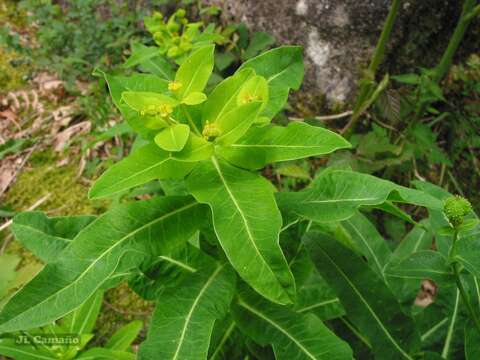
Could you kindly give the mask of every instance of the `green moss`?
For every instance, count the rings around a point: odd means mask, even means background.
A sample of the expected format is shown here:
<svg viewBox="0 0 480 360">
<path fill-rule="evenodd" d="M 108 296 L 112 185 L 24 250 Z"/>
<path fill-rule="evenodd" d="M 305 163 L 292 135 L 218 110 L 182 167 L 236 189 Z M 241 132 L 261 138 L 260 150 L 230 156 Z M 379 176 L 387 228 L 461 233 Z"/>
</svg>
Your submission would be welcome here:
<svg viewBox="0 0 480 360">
<path fill-rule="evenodd" d="M 101 212 L 105 207 L 105 202 L 92 201 L 87 198 L 88 186 L 79 182 L 77 178 L 78 168 L 78 159 L 72 158 L 69 164 L 60 167 L 56 165 L 60 159 L 52 152 L 35 153 L 29 162 L 29 167 L 25 168 L 19 175 L 16 181 L 6 195 L 6 204 L 10 206 L 17 211 L 25 210 L 37 201 L 48 194 L 51 196 L 37 209 L 42 210 L 48 210 L 53 216 L 65 215 L 96 214 Z"/>
<path fill-rule="evenodd" d="M 102 345 L 121 327 L 134 320 L 142 320 L 145 324 L 151 316 L 154 306 L 152 302 L 145 301 L 129 288 L 127 284 L 122 284 L 115 288 L 108 290 L 105 295 L 103 307 L 96 324 L 95 335 L 96 333 L 95 344 Z M 140 334 L 136 342 L 137 344 L 145 339 L 146 334 L 144 329 Z"/>
<path fill-rule="evenodd" d="M 1 91 L 10 91 L 18 89 L 26 85 L 25 79 L 28 73 L 28 67 L 25 65 L 12 66 L 19 60 L 19 58 L 16 53 L 11 51 L 8 51 L 0 46 L 0 84 L 2 84 Z"/>
</svg>

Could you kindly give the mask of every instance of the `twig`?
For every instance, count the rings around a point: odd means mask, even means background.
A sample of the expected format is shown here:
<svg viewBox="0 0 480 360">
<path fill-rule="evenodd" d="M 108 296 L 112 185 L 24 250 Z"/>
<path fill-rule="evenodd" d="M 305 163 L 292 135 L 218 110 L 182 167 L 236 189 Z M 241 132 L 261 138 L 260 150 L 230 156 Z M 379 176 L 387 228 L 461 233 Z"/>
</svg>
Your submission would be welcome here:
<svg viewBox="0 0 480 360">
<path fill-rule="evenodd" d="M 31 211 L 35 209 L 45 202 L 45 201 L 49 199 L 51 195 L 51 193 L 49 193 L 47 194 L 38 200 L 31 206 L 25 211 Z M 12 219 L 9 220 L 0 226 L 0 232 L 2 231 L 11 225 L 12 221 Z"/>
<path fill-rule="evenodd" d="M 313 117 L 313 119 L 320 121 L 327 121 L 340 119 L 349 116 L 353 114 L 353 110 L 350 110 L 337 114 L 318 116 Z M 289 120 L 296 121 L 302 121 L 305 119 L 303 118 L 293 117 L 289 117 Z"/>
<path fill-rule="evenodd" d="M 120 309 L 111 304 L 105 300 L 103 300 L 103 304 L 112 310 L 123 315 L 143 316 L 146 316 L 151 314 L 151 311 L 137 312 L 125 310 Z"/>
</svg>

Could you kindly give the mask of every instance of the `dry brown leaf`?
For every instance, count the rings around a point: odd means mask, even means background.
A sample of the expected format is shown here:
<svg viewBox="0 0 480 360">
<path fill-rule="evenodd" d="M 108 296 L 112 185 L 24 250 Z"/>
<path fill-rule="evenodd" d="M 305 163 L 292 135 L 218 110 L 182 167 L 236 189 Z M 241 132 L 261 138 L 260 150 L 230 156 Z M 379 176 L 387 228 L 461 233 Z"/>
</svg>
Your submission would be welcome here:
<svg viewBox="0 0 480 360">
<path fill-rule="evenodd" d="M 55 75 L 50 74 L 46 72 L 42 72 L 37 75 L 33 80 L 34 83 L 36 83 L 41 93 L 45 93 L 52 92 L 59 89 L 59 88 L 63 88 L 63 81 L 62 81 Z"/>
<path fill-rule="evenodd" d="M 74 104 L 63 106 L 51 112 L 53 119 L 53 123 L 50 131 L 51 135 L 55 135 L 59 132 L 61 128 L 68 126 L 73 118 L 76 108 Z"/>
<path fill-rule="evenodd" d="M 64 130 L 56 135 L 53 141 L 54 150 L 58 152 L 62 151 L 74 136 L 80 134 L 88 133 L 91 129 L 91 125 L 90 121 L 84 121 L 74 125 Z"/>
<path fill-rule="evenodd" d="M 427 279 L 422 281 L 421 289 L 417 295 L 416 299 L 415 300 L 415 305 L 422 307 L 426 307 L 432 303 L 434 302 L 437 292 L 437 285 L 432 281 Z"/>
</svg>

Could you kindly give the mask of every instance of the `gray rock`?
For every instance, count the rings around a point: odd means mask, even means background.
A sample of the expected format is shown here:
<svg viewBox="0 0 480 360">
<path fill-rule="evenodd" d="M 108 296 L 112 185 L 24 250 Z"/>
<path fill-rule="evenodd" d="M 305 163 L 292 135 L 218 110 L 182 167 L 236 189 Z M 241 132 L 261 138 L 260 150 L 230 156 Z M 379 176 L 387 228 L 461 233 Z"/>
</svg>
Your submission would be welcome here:
<svg viewBox="0 0 480 360">
<path fill-rule="evenodd" d="M 269 32 L 282 44 L 303 44 L 306 64 L 305 88 L 317 90 L 324 95 L 330 104 L 351 100 L 355 92 L 355 84 L 366 66 L 373 51 L 387 15 L 390 4 L 389 0 L 208 0 L 223 8 L 223 15 L 228 21 L 244 21 L 251 29 Z M 383 70 L 396 71 L 407 71 L 419 66 L 432 66 L 446 47 L 449 35 L 455 25 L 461 6 L 459 0 L 405 0 L 395 26 L 392 40 L 389 44 L 389 53 Z M 478 50 L 477 41 L 473 41 L 474 50 Z"/>
</svg>

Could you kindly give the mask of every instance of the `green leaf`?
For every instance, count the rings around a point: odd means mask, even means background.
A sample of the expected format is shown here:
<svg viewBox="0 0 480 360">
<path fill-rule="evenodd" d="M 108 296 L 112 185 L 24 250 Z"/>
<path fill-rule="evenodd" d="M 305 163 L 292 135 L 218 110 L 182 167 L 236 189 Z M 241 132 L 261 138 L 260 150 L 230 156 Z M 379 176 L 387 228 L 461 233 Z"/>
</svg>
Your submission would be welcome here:
<svg viewBox="0 0 480 360">
<path fill-rule="evenodd" d="M 419 75 L 412 73 L 408 74 L 404 74 L 390 77 L 394 80 L 400 83 L 405 84 L 411 85 L 415 85 L 419 84 L 421 79 Z"/>
<path fill-rule="evenodd" d="M 243 136 L 255 121 L 263 103 L 256 101 L 242 105 L 227 113 L 225 115 L 218 119 L 217 124 L 220 131 L 220 136 L 216 138 L 216 143 L 223 145 L 235 142 L 237 140 Z"/>
<path fill-rule="evenodd" d="M 307 251 L 303 248 L 299 254 L 295 257 L 290 266 L 295 278 L 297 289 L 297 295 L 294 310 L 299 313 L 312 313 L 322 320 L 328 320 L 340 317 L 346 314 L 336 294 L 333 290 L 319 274 L 315 268 L 308 255 Z"/>
<path fill-rule="evenodd" d="M 132 91 L 127 91 L 122 93 L 121 98 L 126 104 L 136 111 L 141 112 L 143 111 L 148 112 L 150 107 L 154 107 L 154 112 L 158 106 L 167 105 L 172 107 L 178 105 L 178 101 L 166 95 L 161 94 L 152 92 Z"/>
<path fill-rule="evenodd" d="M 159 148 L 154 142 L 139 148 L 130 155 L 112 166 L 100 176 L 89 191 L 89 198 L 94 199 L 109 196 L 129 189 L 156 179 L 178 179 L 182 178 L 192 170 L 194 163 L 189 161 L 186 155 L 195 156 L 196 150 L 186 146 L 184 150 L 174 155 Z M 204 153 L 204 148 L 200 148 L 200 153 Z"/>
<path fill-rule="evenodd" d="M 262 110 L 266 104 L 268 100 L 268 84 L 265 78 L 261 76 L 256 75 L 249 78 L 244 84 L 241 88 L 237 98 L 237 104 L 240 105 L 246 104 L 252 101 L 259 101 L 263 103 Z"/>
<path fill-rule="evenodd" d="M 154 75 L 134 73 L 133 75 L 127 77 L 107 74 L 97 69 L 95 73 L 102 75 L 105 79 L 108 85 L 112 100 L 115 105 L 120 111 L 127 122 L 133 129 L 144 137 L 150 138 L 156 133 L 147 127 L 148 123 L 148 116 L 143 117 L 135 110 L 122 101 L 122 93 L 130 91 L 133 92 L 142 92 L 163 93 L 168 90 L 168 82 Z"/>
<path fill-rule="evenodd" d="M 95 216 L 48 217 L 43 212 L 24 212 L 15 216 L 11 228 L 14 235 L 20 242 L 36 256 L 46 263 L 52 262 L 58 259 L 60 253 L 80 231 L 94 220 Z"/>
<path fill-rule="evenodd" d="M 346 230 L 350 233 L 351 239 L 358 247 L 361 251 L 362 255 L 365 256 L 370 266 L 381 278 L 385 280 L 384 268 L 387 263 L 391 253 L 390 249 L 382 236 L 378 232 L 375 227 L 365 216 L 358 212 L 357 213 L 342 223 Z"/>
<path fill-rule="evenodd" d="M 200 270 L 188 277 L 180 284 L 173 288 L 166 289 L 160 296 L 150 327 L 147 340 L 140 346 L 139 360 L 176 359 L 206 359 L 213 328 L 215 321 L 224 317 L 227 312 L 235 291 L 235 274 L 227 264 L 213 266 L 209 269 Z"/>
<path fill-rule="evenodd" d="M 287 100 L 290 87 L 296 91 L 300 86 L 302 82 L 304 73 L 304 67 L 302 53 L 302 48 L 297 46 L 284 46 L 267 51 L 256 57 L 249 60 L 242 65 L 239 70 L 250 68 L 254 69 L 257 75 L 263 76 L 267 80 L 269 87 L 269 102 L 261 115 L 271 118 L 283 108 Z"/>
<path fill-rule="evenodd" d="M 186 144 L 189 137 L 190 131 L 190 127 L 185 124 L 174 124 L 162 130 L 156 135 L 154 140 L 157 145 L 162 149 L 166 151 L 173 152 L 178 152 L 182 150 Z"/>
<path fill-rule="evenodd" d="M 255 32 L 253 35 L 249 45 L 245 51 L 242 55 L 242 60 L 247 60 L 257 55 L 258 53 L 274 43 L 275 42 L 275 38 L 269 34 L 264 32 Z"/>
<path fill-rule="evenodd" d="M 291 160 L 299 159 L 311 156 L 317 156 L 327 154 L 339 149 L 349 148 L 350 144 L 339 135 L 326 129 L 318 127 L 314 127 L 304 123 L 292 122 L 286 127 L 277 126 L 259 127 L 253 127 L 238 141 L 232 144 L 224 146 L 220 146 L 217 151 L 220 155 L 235 165 L 250 169 L 259 169 L 270 163 Z"/>
<path fill-rule="evenodd" d="M 352 351 L 347 343 L 340 339 L 313 314 L 299 314 L 284 306 L 277 305 L 269 302 L 251 292 L 247 293 L 244 292 L 233 309 L 234 320 L 243 332 L 262 346 L 272 344 L 276 360 L 303 359 L 307 360 L 316 359 L 353 359 Z"/>
<path fill-rule="evenodd" d="M 175 73 L 170 63 L 161 55 L 158 47 L 149 47 L 139 43 L 134 43 L 132 46 L 132 53 L 122 66 L 124 68 L 129 68 L 138 65 L 142 71 L 146 71 L 166 80 L 173 80 Z"/>
<path fill-rule="evenodd" d="M 132 353 L 112 350 L 103 348 L 91 348 L 74 359 L 83 360 L 136 360 L 136 355 Z"/>
<path fill-rule="evenodd" d="M 320 222 L 326 222 L 346 220 L 354 215 L 356 209 L 362 206 L 371 206 L 381 204 L 388 200 L 394 202 L 408 203 L 435 209 L 443 209 L 443 202 L 421 191 L 410 189 L 370 175 L 350 171 L 338 170 L 324 171 L 313 183 L 311 187 L 296 193 L 286 192 L 277 194 L 277 201 L 279 206 L 289 219 L 297 217 L 303 217 Z"/>
<path fill-rule="evenodd" d="M 92 295 L 79 307 L 62 319 L 62 326 L 68 333 L 75 334 L 90 334 L 93 330 L 102 305 L 103 295 L 103 291 L 99 290 Z"/>
<path fill-rule="evenodd" d="M 99 217 L 80 233 L 62 253 L 62 257 L 55 262 L 47 265 L 35 278 L 13 296 L 0 313 L 0 333 L 42 326 L 64 316 L 79 306 L 114 276 L 120 276 L 139 264 L 147 254 L 160 254 L 186 242 L 201 225 L 205 218 L 205 208 L 197 203 L 190 197 L 159 197 L 151 200 L 137 202 L 118 206 Z"/>
<path fill-rule="evenodd" d="M 174 81 L 182 85 L 177 92 L 178 98 L 183 100 L 192 93 L 197 92 L 202 92 L 204 89 L 212 72 L 214 63 L 214 45 L 209 45 L 200 48 L 194 52 L 187 58 L 183 61 L 176 74 Z"/>
<path fill-rule="evenodd" d="M 16 275 L 15 270 L 19 264 L 22 259 L 16 255 L 12 254 L 2 254 L 0 257 L 0 299 L 4 297 L 8 291 L 12 282 L 14 281 Z"/>
<path fill-rule="evenodd" d="M 389 261 L 390 264 L 398 263 L 402 260 L 408 257 L 412 254 L 419 251 L 428 249 L 431 247 L 433 239 L 433 234 L 422 227 L 416 226 L 411 230 L 396 248 L 391 257 Z"/>
<path fill-rule="evenodd" d="M 12 359 L 19 360 L 54 360 L 59 359 L 48 351 L 44 349 L 40 348 L 36 348 L 30 345 L 22 345 L 16 344 L 14 339 L 4 338 L 0 340 L 0 355 L 8 356 Z"/>
<path fill-rule="evenodd" d="M 105 346 L 106 348 L 119 351 L 127 351 L 135 340 L 143 327 L 143 322 L 137 320 L 129 323 L 122 327 L 114 333 Z"/>
<path fill-rule="evenodd" d="M 389 267 L 387 271 L 387 277 L 396 277 L 404 279 L 417 279 L 419 280 L 430 279 L 439 284 L 452 284 L 453 279 L 453 273 L 445 257 L 437 251 L 425 250 L 414 253 L 402 261 L 397 265 Z"/>
<path fill-rule="evenodd" d="M 237 101 L 238 95 L 245 82 L 254 75 L 253 69 L 246 69 L 244 70 L 238 71 L 232 76 L 225 79 L 216 86 L 208 97 L 207 101 L 204 104 L 202 110 L 202 122 L 216 123 L 223 116 L 234 109 L 238 106 Z"/>
<path fill-rule="evenodd" d="M 465 327 L 465 354 L 466 360 L 475 360 L 480 359 L 480 335 L 476 327 L 471 323 L 467 323 Z"/>
<path fill-rule="evenodd" d="M 200 162 L 187 179 L 187 187 L 192 194 L 199 202 L 207 204 L 211 207 L 215 232 L 219 241 L 229 260 L 239 275 L 259 293 L 272 301 L 283 304 L 290 303 L 295 295 L 295 287 L 294 280 L 279 245 L 279 236 L 282 220 L 273 196 L 273 188 L 270 183 L 258 175 L 238 169 L 222 161 L 212 158 L 211 162 Z"/>
<path fill-rule="evenodd" d="M 146 46 L 140 43 L 132 43 L 132 52 L 130 56 L 121 66 L 124 68 L 129 68 L 135 66 L 144 62 L 152 58 L 160 55 L 159 48 L 155 46 Z"/>
<path fill-rule="evenodd" d="M 303 240 L 315 265 L 322 276 L 336 292 L 347 313 L 348 318 L 366 335 L 372 344 L 374 353 L 380 358 L 405 359 L 414 359 L 410 354 L 416 350 L 420 340 L 413 319 L 403 313 L 398 302 L 382 279 L 371 270 L 361 257 L 331 237 L 317 232 L 318 233 L 307 233 Z"/>
<path fill-rule="evenodd" d="M 188 95 L 182 100 L 182 103 L 188 105 L 197 105 L 207 100 L 207 96 L 202 92 L 193 92 Z"/>
<path fill-rule="evenodd" d="M 457 241 L 455 247 L 455 251 L 453 259 L 459 262 L 472 274 L 476 277 L 480 279 L 480 238 L 477 233 L 473 233 L 472 235 L 468 236 L 460 237 Z"/>
</svg>

